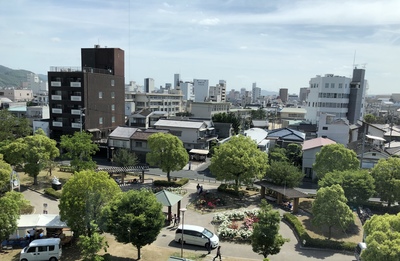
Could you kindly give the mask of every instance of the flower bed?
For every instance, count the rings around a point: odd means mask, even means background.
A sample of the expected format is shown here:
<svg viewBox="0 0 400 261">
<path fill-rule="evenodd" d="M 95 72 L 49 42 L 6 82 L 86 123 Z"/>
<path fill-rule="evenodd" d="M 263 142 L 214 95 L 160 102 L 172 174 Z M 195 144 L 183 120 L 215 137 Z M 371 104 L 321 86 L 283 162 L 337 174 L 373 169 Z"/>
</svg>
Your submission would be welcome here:
<svg viewBox="0 0 400 261">
<path fill-rule="evenodd" d="M 213 224 L 218 226 L 217 233 L 221 239 L 232 240 L 249 240 L 253 232 L 253 224 L 258 222 L 257 214 L 259 210 L 257 209 L 250 210 L 242 210 L 234 211 L 219 213 L 215 214 L 212 221 Z"/>
<path fill-rule="evenodd" d="M 210 192 L 203 192 L 203 193 L 199 195 L 199 196 L 194 203 L 196 209 L 202 209 L 200 210 L 209 209 L 214 209 L 221 206 L 226 206 L 227 204 L 226 199 L 220 195 Z"/>
</svg>

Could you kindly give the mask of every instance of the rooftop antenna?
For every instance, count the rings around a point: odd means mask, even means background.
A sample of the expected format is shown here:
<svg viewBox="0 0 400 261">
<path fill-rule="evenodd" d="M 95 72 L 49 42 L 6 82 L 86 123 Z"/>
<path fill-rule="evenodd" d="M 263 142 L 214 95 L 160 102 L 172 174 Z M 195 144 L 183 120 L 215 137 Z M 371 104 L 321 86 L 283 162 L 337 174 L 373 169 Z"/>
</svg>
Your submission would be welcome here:
<svg viewBox="0 0 400 261">
<path fill-rule="evenodd" d="M 353 64 L 353 70 L 357 65 L 355 64 L 356 54 L 356 50 L 354 51 Z"/>
</svg>

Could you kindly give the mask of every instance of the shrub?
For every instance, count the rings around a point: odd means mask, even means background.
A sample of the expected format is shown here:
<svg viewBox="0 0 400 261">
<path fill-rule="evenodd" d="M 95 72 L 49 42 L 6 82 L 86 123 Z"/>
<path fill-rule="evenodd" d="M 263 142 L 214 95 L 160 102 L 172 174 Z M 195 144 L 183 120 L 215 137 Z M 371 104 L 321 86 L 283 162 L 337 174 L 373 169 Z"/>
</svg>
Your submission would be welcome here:
<svg viewBox="0 0 400 261">
<path fill-rule="evenodd" d="M 305 242 L 305 246 L 309 247 L 322 248 L 338 250 L 350 251 L 354 251 L 357 244 L 352 242 L 335 241 L 327 239 L 311 238 L 308 234 L 301 222 L 297 218 L 297 217 L 289 213 L 285 213 L 283 217 L 285 221 L 286 221 L 293 227 L 294 231 L 299 237 L 301 243 Z"/>
<path fill-rule="evenodd" d="M 155 180 L 153 183 L 154 186 L 171 187 L 179 187 L 184 185 L 188 183 L 189 181 L 189 179 L 187 178 L 183 178 L 178 181 L 173 181 L 159 180 Z"/>
<path fill-rule="evenodd" d="M 61 192 L 57 191 L 52 188 L 46 188 L 44 191 L 45 194 L 48 195 L 49 195 L 55 198 L 59 199 L 61 196 Z"/>
<path fill-rule="evenodd" d="M 241 191 L 236 191 L 233 186 L 234 185 L 222 184 L 218 187 L 217 191 L 232 195 L 237 197 L 241 197 L 245 194 Z"/>
</svg>

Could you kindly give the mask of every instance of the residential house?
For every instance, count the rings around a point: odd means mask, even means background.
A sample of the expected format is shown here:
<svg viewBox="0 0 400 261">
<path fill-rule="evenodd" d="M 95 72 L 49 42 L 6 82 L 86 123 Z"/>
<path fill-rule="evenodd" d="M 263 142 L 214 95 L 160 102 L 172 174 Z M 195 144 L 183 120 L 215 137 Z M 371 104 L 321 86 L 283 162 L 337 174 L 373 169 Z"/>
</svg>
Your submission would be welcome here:
<svg viewBox="0 0 400 261">
<path fill-rule="evenodd" d="M 338 143 L 343 144 L 346 148 L 351 142 L 357 141 L 358 137 L 358 128 L 360 127 L 354 124 L 351 125 L 347 119 L 343 118 L 336 118 L 335 115 L 325 114 L 327 113 L 321 113 L 319 118 L 318 131 L 317 133 L 318 137 L 328 138 L 337 142 Z"/>
<path fill-rule="evenodd" d="M 210 142 L 217 139 L 217 135 L 215 133 L 215 129 L 213 123 L 210 121 L 205 121 L 175 120 L 159 119 L 154 125 L 156 129 L 169 130 L 170 133 L 176 136 L 183 142 L 184 146 L 187 150 L 196 149 L 209 149 L 210 145 Z"/>
<path fill-rule="evenodd" d="M 305 174 L 305 178 L 313 180 L 317 179 L 316 178 L 316 174 L 313 170 L 312 168 L 314 163 L 316 159 L 316 155 L 321 149 L 324 146 L 332 144 L 336 144 L 336 142 L 328 138 L 319 137 L 313 139 L 304 141 L 302 151 L 303 151 L 302 172 L 303 173 Z"/>
<path fill-rule="evenodd" d="M 115 149 L 119 149 L 124 148 L 130 150 L 131 148 L 131 138 L 134 133 L 139 130 L 138 128 L 126 127 L 118 127 L 108 135 L 108 148 L 107 155 L 108 153 L 108 158 L 113 158 L 113 154 Z"/>
<path fill-rule="evenodd" d="M 169 131 L 167 130 L 149 129 L 145 129 L 147 130 L 139 130 L 137 131 L 130 137 L 131 151 L 135 153 L 137 156 L 140 162 L 146 162 L 146 154 L 151 151 L 148 145 L 148 138 L 152 135 L 156 133 L 169 133 Z"/>
<path fill-rule="evenodd" d="M 270 130 L 268 133 L 267 139 L 272 141 L 271 142 L 271 147 L 275 147 L 273 146 L 278 145 L 281 147 L 285 148 L 287 145 L 292 143 L 301 144 L 304 142 L 305 138 L 305 133 L 295 130 L 287 128 L 280 128 L 278 129 Z"/>
</svg>

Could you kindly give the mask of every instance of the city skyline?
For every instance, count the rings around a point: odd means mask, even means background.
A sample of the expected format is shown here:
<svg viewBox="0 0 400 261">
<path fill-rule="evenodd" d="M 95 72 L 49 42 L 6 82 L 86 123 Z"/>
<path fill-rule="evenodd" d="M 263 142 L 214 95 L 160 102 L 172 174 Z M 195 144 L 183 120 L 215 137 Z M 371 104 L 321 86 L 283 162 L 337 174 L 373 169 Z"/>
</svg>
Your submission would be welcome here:
<svg viewBox="0 0 400 261">
<path fill-rule="evenodd" d="M 0 26 L 3 33 L 0 54 L 2 65 L 15 69 L 25 69 L 40 74 L 47 74 L 51 66 L 80 66 L 80 48 L 91 48 L 96 44 L 113 48 L 122 48 L 125 52 L 125 82 L 135 81 L 142 86 L 144 78 L 153 78 L 157 88 L 173 81 L 174 74 L 179 73 L 183 81 L 208 78 L 210 86 L 218 84 L 219 80 L 227 80 L 227 90 L 245 88 L 250 90 L 254 82 L 264 90 L 278 92 L 280 88 L 288 88 L 290 93 L 298 93 L 301 87 L 308 87 L 310 79 L 317 75 L 332 74 L 350 77 L 354 64 L 366 69 L 366 78 L 369 84 L 368 94 L 388 94 L 396 92 L 396 83 L 400 82 L 400 76 L 397 72 L 400 49 L 400 30 L 396 27 L 400 22 L 398 11 L 400 7 L 399 1 L 266 1 L 246 1 L 242 0 L 220 1 L 121 1 L 86 0 L 80 1 L 6 1 L 0 10 Z"/>
</svg>

